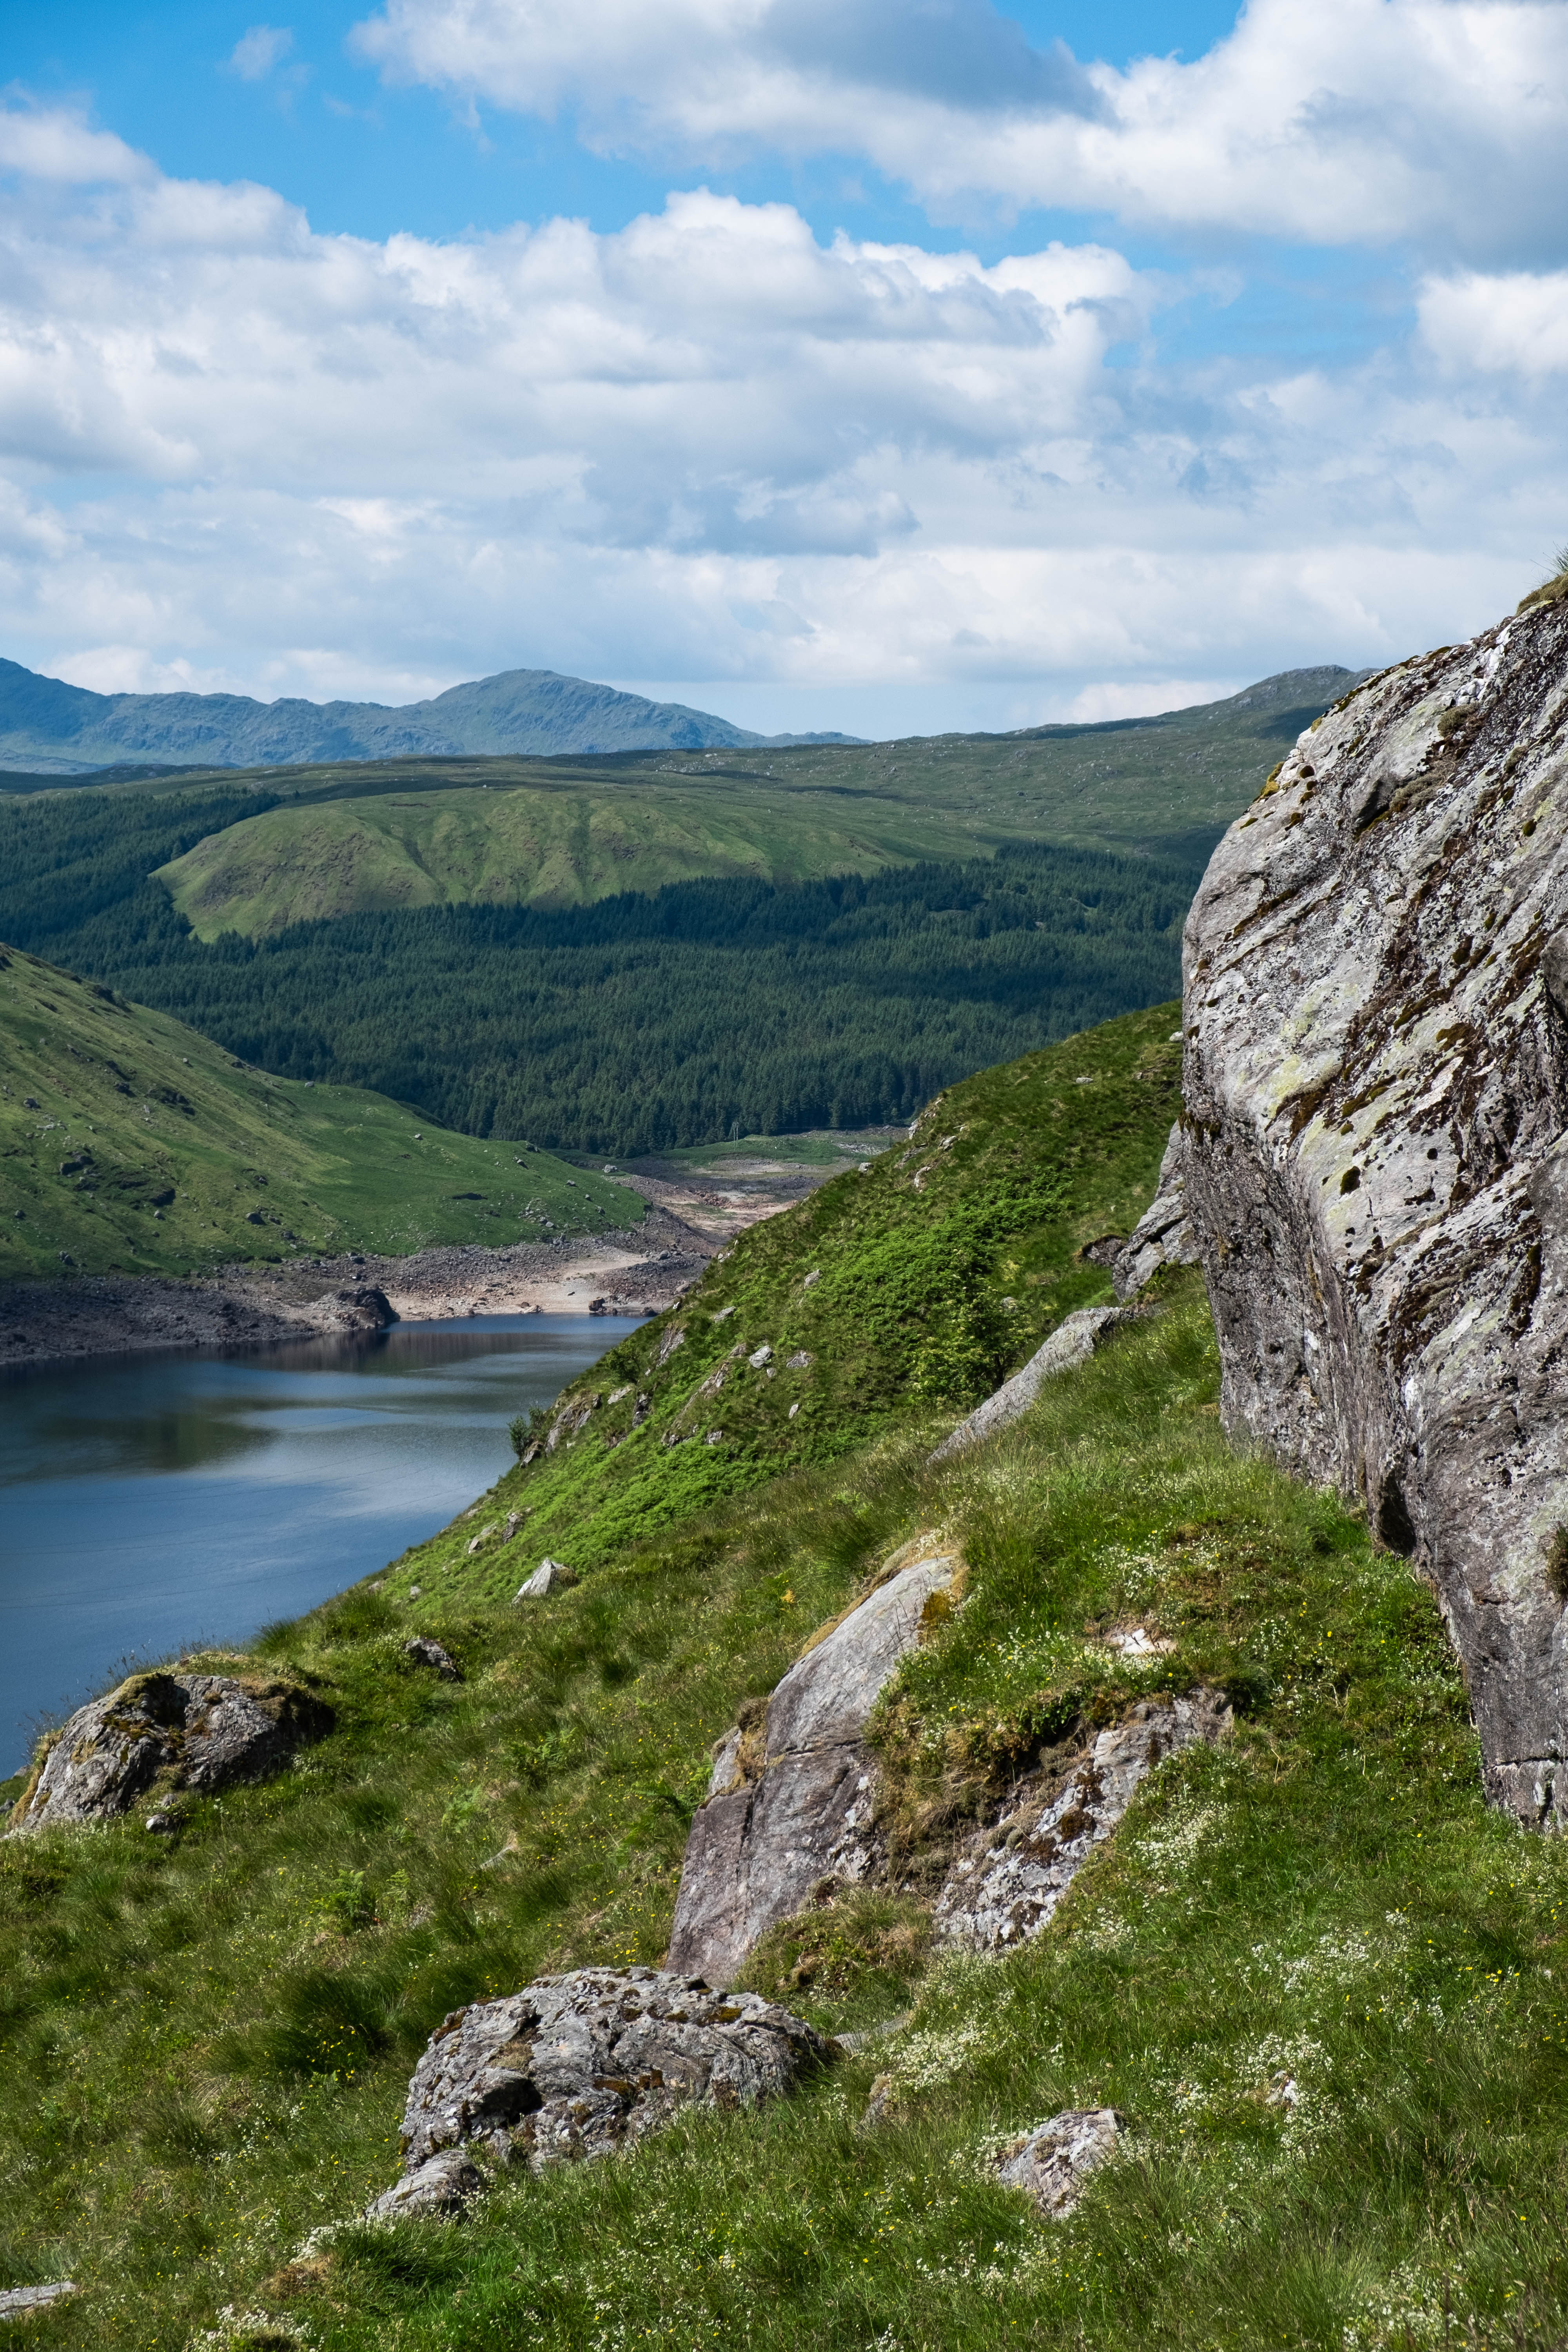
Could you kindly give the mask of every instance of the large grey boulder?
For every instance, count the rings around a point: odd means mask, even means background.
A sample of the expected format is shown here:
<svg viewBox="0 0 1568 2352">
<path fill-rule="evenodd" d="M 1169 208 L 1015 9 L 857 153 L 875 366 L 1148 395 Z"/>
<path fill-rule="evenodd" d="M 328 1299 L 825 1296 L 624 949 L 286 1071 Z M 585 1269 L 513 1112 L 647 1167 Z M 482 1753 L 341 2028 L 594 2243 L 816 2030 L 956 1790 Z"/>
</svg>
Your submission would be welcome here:
<svg viewBox="0 0 1568 2352">
<path fill-rule="evenodd" d="M 1468 1675 L 1490 1797 L 1528 1822 L 1568 1819 L 1568 809 L 1561 727 L 1568 714 L 1568 600 L 1558 593 L 1468 642 L 1405 663 L 1372 680 L 1301 737 L 1263 794 L 1216 850 L 1186 925 L 1184 1179 L 1220 1337 L 1225 1425 L 1363 1505 L 1379 1537 L 1432 1580 Z"/>
<path fill-rule="evenodd" d="M 995 1434 L 1023 1416 L 1035 1402 L 1047 1380 L 1088 1360 L 1111 1332 L 1136 1318 L 1136 1308 L 1100 1307 L 1077 1310 L 1068 1315 L 1027 1363 L 973 1412 L 928 1455 L 933 1465 Z"/>
<path fill-rule="evenodd" d="M 123 1813 L 156 1785 L 161 1799 L 178 1788 L 207 1794 L 233 1782 L 261 1778 L 285 1762 L 301 1741 L 331 1728 L 331 1710 L 300 1688 L 284 1681 L 159 1670 L 137 1675 L 74 1714 L 46 1746 L 27 1789 L 10 1814 L 12 1832 L 112 1818 Z"/>
<path fill-rule="evenodd" d="M 1049 1798 L 1027 1782 L 1017 1790 L 1002 1815 L 973 1839 L 953 1865 L 933 1908 L 938 1932 L 974 1948 L 999 1952 L 1030 1939 L 1046 1927 L 1079 1870 L 1120 1822 L 1141 1782 L 1164 1759 L 1198 1741 L 1213 1744 L 1229 1729 L 1232 1715 L 1221 1695 L 1201 1689 L 1190 1696 L 1139 1704 L 1127 1719 L 1099 1733 L 1091 1749 Z"/>
<path fill-rule="evenodd" d="M 946 1593 L 960 1566 L 955 1553 L 936 1549 L 905 1565 L 822 1633 L 784 1677 L 757 1717 L 737 1727 L 719 1748 L 707 1799 L 694 1819 L 685 1856 L 668 1964 L 728 1983 L 767 1927 L 799 1910 L 823 1878 L 856 1881 L 868 1875 L 876 1861 L 874 1768 L 861 1737 L 877 1697 L 919 1635 L 933 1596 Z"/>
<path fill-rule="evenodd" d="M 374 2218 L 454 2210 L 479 2186 L 479 2176 L 461 2150 L 472 2147 L 502 2163 L 524 2162 L 535 2172 L 552 2163 L 603 2157 L 666 2123 L 684 2105 L 742 2108 L 787 2090 L 803 2074 L 834 2056 L 834 2044 L 800 2019 L 755 1995 L 724 1996 L 693 1975 L 637 1968 L 590 1969 L 538 1979 L 515 1995 L 454 2011 L 435 2032 L 411 2080 L 401 2133 L 403 2178 L 369 2209 Z"/>
</svg>

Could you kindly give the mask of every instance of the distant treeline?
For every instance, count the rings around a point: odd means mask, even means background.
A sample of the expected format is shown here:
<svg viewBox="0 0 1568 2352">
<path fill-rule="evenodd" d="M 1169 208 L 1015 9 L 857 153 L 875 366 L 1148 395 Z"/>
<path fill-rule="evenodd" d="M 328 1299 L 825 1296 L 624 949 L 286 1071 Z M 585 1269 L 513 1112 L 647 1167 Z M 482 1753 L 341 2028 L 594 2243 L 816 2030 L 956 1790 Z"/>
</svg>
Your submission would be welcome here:
<svg viewBox="0 0 1568 2352">
<path fill-rule="evenodd" d="M 262 941 L 198 942 L 148 870 L 258 803 L 215 793 L 200 800 L 135 795 L 85 806 L 79 796 L 0 808 L 0 937 L 176 1015 L 249 1061 L 289 1077 L 342 1080 L 378 1088 L 453 1129 L 622 1157 L 736 1134 L 902 1121 L 953 1079 L 1178 992 L 1180 928 L 1198 875 L 1194 866 L 1063 847 L 1009 848 L 994 860 L 941 862 L 782 887 L 747 879 L 694 881 L 563 910 L 467 907 L 364 914 L 299 926 Z"/>
</svg>

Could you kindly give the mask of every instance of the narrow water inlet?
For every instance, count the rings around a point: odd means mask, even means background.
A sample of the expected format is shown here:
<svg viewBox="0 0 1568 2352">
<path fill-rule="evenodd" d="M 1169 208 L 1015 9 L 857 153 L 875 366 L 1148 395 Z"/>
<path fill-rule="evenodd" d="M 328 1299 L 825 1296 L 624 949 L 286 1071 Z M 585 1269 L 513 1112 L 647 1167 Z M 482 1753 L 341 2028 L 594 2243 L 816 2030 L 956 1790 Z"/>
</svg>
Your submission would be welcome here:
<svg viewBox="0 0 1568 2352">
<path fill-rule="evenodd" d="M 241 1642 L 267 1622 L 310 1608 L 433 1533 L 482 1493 L 511 1460 L 507 1424 L 516 1413 L 544 1404 L 636 1324 L 615 1318 L 513 1316 L 404 1324 L 365 1338 L 295 1341 L 250 1351 L 170 1351 L 32 1368 L 0 1376 L 0 1773 L 19 1769 L 40 1717 L 58 1719 L 125 1660 L 144 1661 L 200 1642 Z"/>
</svg>

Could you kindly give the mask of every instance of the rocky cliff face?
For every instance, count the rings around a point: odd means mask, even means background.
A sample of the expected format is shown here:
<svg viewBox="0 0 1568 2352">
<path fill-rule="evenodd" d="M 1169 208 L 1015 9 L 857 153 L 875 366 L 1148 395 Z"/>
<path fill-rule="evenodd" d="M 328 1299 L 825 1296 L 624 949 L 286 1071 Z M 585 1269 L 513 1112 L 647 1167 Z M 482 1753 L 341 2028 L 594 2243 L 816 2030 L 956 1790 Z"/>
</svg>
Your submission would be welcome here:
<svg viewBox="0 0 1568 2352">
<path fill-rule="evenodd" d="M 1184 1184 L 1221 1339 L 1226 1427 L 1254 1436 L 1298 1471 L 1363 1501 L 1380 1538 L 1433 1580 L 1471 1684 L 1489 1796 L 1530 1822 L 1568 1815 L 1568 594 L 1553 593 L 1469 643 L 1412 660 L 1374 678 L 1307 731 L 1215 856 L 1189 919 L 1185 947 Z"/>
</svg>

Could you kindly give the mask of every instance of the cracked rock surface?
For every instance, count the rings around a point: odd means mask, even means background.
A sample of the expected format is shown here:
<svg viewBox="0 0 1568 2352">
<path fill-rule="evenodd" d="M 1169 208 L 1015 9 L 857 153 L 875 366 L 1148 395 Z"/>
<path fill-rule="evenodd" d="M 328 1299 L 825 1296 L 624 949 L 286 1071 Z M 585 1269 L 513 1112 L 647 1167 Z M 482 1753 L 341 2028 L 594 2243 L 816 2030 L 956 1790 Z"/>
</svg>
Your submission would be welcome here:
<svg viewBox="0 0 1568 2352">
<path fill-rule="evenodd" d="M 1121 1820 L 1140 1782 L 1163 1759 L 1196 1741 L 1215 1742 L 1230 1727 L 1231 1712 L 1220 1695 L 1201 1689 L 1189 1696 L 1140 1704 L 1129 1718 L 1099 1733 L 1090 1753 L 1073 1768 L 1058 1793 L 1043 1803 L 1038 1790 L 1025 1785 L 1009 1808 L 960 1856 L 936 1900 L 933 1917 L 939 1933 L 979 1949 L 999 1951 L 1029 1940 L 1046 1927 L 1080 1868 Z"/>
<path fill-rule="evenodd" d="M 1087 2179 L 1113 2153 L 1124 2126 L 1114 2109 L 1067 2110 L 1024 2136 L 999 2155 L 995 2167 L 1001 2181 L 1029 2195 L 1045 2216 L 1058 2219 L 1071 2211 L 1080 2200 Z"/>
<path fill-rule="evenodd" d="M 1380 1538 L 1432 1580 L 1469 1681 L 1489 1797 L 1527 1822 L 1568 1819 L 1568 596 L 1557 592 L 1472 640 L 1381 674 L 1308 731 L 1215 854 L 1185 929 L 1184 1178 L 1222 1347 L 1226 1427 L 1262 1442 L 1287 1465 L 1363 1504 Z"/>
<path fill-rule="evenodd" d="M 728 1982 L 767 1927 L 801 1909 L 824 1878 L 855 1881 L 868 1876 L 877 1860 L 874 1766 L 861 1738 L 872 1706 L 905 1654 L 917 1643 L 934 1596 L 945 1596 L 960 1566 L 956 1553 L 934 1549 L 897 1570 L 856 1607 L 820 1633 L 764 1703 L 757 1705 L 718 1748 L 708 1799 L 695 1816 L 686 1852 L 668 1957 L 669 1965 Z"/>
<path fill-rule="evenodd" d="M 552 2163 L 601 2157 L 663 2125 L 682 2105 L 743 2107 L 788 2090 L 800 2075 L 834 2056 L 834 2045 L 805 2022 L 752 1993 L 726 1997 L 694 1975 L 637 1967 L 622 1969 L 590 1968 L 537 1980 L 517 1994 L 455 2011 L 437 2029 L 412 2078 L 402 2128 L 404 2178 L 369 2209 L 375 2217 L 456 2210 L 479 2184 L 480 2177 L 462 2150 L 473 2147 L 503 2162 L 525 2161 L 535 2172 Z"/>
<path fill-rule="evenodd" d="M 141 1673 L 75 1713 L 55 1737 L 10 1820 L 12 1831 L 112 1818 L 123 1813 L 156 1783 L 161 1794 L 181 1788 L 208 1793 L 237 1780 L 258 1779 L 280 1767 L 300 1742 L 331 1728 L 331 1712 L 306 1692 L 287 1682 L 167 1671 Z"/>
</svg>

